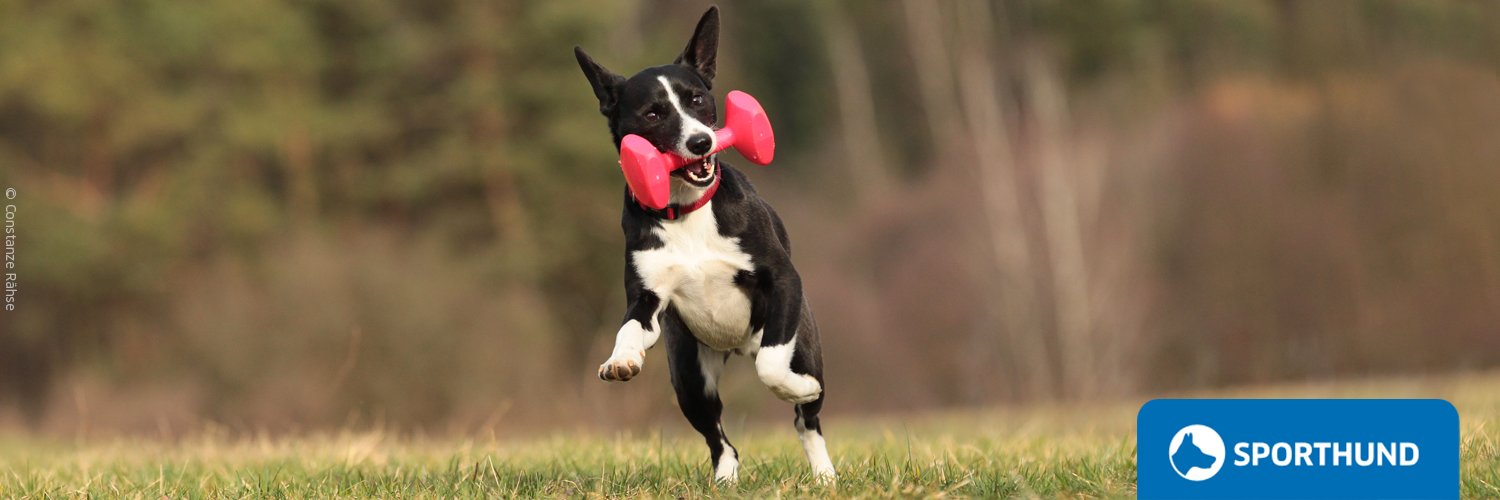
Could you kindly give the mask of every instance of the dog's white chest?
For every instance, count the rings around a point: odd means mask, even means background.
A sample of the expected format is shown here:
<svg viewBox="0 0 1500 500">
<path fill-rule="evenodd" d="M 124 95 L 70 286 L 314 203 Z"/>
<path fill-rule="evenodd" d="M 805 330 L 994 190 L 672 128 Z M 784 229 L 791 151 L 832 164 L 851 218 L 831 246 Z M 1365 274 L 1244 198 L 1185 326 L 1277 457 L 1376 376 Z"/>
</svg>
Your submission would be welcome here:
<svg viewBox="0 0 1500 500">
<path fill-rule="evenodd" d="M 742 347 L 750 336 L 750 298 L 733 282 L 737 272 L 753 270 L 750 256 L 740 250 L 737 239 L 724 237 L 719 234 L 711 203 L 675 221 L 666 222 L 652 232 L 664 243 L 660 248 L 637 251 L 633 254 L 635 268 L 647 288 L 671 304 L 699 340 L 713 349 L 726 350 Z"/>
</svg>

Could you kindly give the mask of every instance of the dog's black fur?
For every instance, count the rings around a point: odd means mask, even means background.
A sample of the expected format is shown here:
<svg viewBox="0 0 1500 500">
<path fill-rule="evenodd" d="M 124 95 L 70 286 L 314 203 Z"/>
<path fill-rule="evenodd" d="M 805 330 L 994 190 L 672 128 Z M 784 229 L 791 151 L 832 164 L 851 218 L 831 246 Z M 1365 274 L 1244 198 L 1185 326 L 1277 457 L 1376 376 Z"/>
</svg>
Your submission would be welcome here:
<svg viewBox="0 0 1500 500">
<path fill-rule="evenodd" d="M 689 214 L 681 220 L 667 220 L 639 205 L 626 187 L 622 221 L 626 250 L 625 282 L 627 305 L 623 329 L 640 327 L 644 340 L 642 351 L 653 344 L 652 325 L 659 325 L 658 335 L 665 336 L 672 381 L 683 413 L 708 444 L 717 479 L 733 480 L 738 454 L 724 435 L 719 421 L 722 407 L 713 379 L 731 353 L 755 355 L 768 347 L 784 349 L 792 342 L 788 376 L 780 380 L 776 367 L 757 359 L 758 370 L 766 384 L 808 374 L 818 382 L 816 396 L 776 394 L 796 404 L 796 423 L 805 443 L 815 435 L 818 448 L 823 448 L 819 415 L 823 402 L 823 371 L 818 330 L 803 295 L 800 278 L 792 263 L 788 235 L 776 212 L 756 192 L 744 175 L 715 156 L 708 156 L 703 169 L 719 177 L 719 187 L 703 211 L 710 213 L 719 238 L 729 241 L 748 257 L 749 267 L 735 270 L 731 282 L 717 285 L 734 287 L 749 300 L 746 344 L 739 346 L 709 346 L 708 336 L 690 326 L 692 316 L 673 304 L 673 296 L 686 304 L 694 301 L 678 290 L 663 298 L 649 285 L 655 278 L 641 275 L 639 256 L 667 245 L 663 230 L 702 213 Z M 617 149 L 625 135 L 636 134 L 648 140 L 660 150 L 702 156 L 709 148 L 693 120 L 711 126 L 718 118 L 711 90 L 716 68 L 718 17 L 716 6 L 703 15 L 688 46 L 672 64 L 647 68 L 627 79 L 608 71 L 577 47 L 574 54 L 595 93 Z M 627 351 L 628 362 L 607 362 L 600 370 L 600 379 L 627 381 L 639 372 L 640 364 Z M 673 172 L 674 203 L 691 203 L 692 199 L 679 199 L 678 191 L 690 196 L 713 181 L 688 178 L 684 169 Z M 727 474 L 720 468 L 726 456 L 735 461 Z M 819 463 L 811 447 L 807 451 L 816 471 Z M 761 333 L 757 344 L 753 337 L 752 332 Z M 825 476 L 832 478 L 831 462 Z"/>
</svg>

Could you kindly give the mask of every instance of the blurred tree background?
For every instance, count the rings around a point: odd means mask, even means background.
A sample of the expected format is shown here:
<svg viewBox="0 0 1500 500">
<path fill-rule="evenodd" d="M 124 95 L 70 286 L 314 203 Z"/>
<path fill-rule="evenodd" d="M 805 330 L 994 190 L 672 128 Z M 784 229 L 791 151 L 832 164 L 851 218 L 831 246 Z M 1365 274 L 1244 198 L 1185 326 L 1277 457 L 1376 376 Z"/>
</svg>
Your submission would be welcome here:
<svg viewBox="0 0 1500 500">
<path fill-rule="evenodd" d="M 726 3 L 716 93 L 739 87 L 759 97 L 777 126 L 781 151 L 772 167 L 743 167 L 788 223 L 808 293 L 825 333 L 833 412 L 880 411 L 1133 395 L 1156 391 L 1300 379 L 1482 369 L 1500 360 L 1500 2 L 1331 1 L 1053 0 L 853 2 L 775 1 Z M 706 4 L 677 0 L 599 2 L 438 0 L 330 1 L 0 0 L 0 186 L 17 189 L 19 310 L 0 313 L 0 424 L 48 432 L 177 433 L 211 422 L 237 429 L 290 431 L 360 425 L 457 432 L 564 425 L 619 426 L 676 416 L 661 351 L 650 352 L 643 380 L 607 387 L 594 378 L 623 312 L 620 178 L 603 120 L 570 52 L 575 43 L 621 74 L 671 61 Z M 786 415 L 741 365 L 726 384 L 731 415 Z"/>
</svg>

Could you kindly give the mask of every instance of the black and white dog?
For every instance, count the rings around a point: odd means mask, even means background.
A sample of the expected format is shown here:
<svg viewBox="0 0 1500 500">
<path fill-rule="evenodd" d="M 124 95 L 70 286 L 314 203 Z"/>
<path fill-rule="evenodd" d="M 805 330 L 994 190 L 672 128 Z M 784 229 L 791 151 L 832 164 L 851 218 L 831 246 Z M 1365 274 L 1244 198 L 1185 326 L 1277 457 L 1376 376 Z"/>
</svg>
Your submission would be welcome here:
<svg viewBox="0 0 1500 500">
<path fill-rule="evenodd" d="M 671 204 L 664 211 L 642 207 L 626 187 L 622 223 L 626 245 L 625 262 L 626 313 L 610 358 L 598 368 L 598 376 L 605 381 L 628 381 L 642 370 L 645 352 L 664 336 L 672 381 L 681 409 L 694 428 L 703 435 L 710 450 L 716 481 L 736 481 L 739 456 L 723 432 L 717 382 L 730 354 L 752 355 L 759 379 L 779 398 L 795 404 L 795 425 L 814 474 L 822 481 L 833 481 L 835 473 L 825 445 L 818 416 L 823 402 L 823 373 L 818 330 L 803 294 L 800 278 L 791 261 L 789 241 L 781 220 L 741 173 L 711 154 L 717 140 L 710 125 L 717 122 L 716 103 L 710 92 L 715 74 L 719 26 L 717 6 L 705 12 L 684 52 L 671 64 L 647 68 L 627 79 L 607 70 L 575 46 L 575 55 L 600 104 L 618 150 L 623 136 L 637 134 L 659 148 L 698 161 L 671 174 Z"/>
</svg>

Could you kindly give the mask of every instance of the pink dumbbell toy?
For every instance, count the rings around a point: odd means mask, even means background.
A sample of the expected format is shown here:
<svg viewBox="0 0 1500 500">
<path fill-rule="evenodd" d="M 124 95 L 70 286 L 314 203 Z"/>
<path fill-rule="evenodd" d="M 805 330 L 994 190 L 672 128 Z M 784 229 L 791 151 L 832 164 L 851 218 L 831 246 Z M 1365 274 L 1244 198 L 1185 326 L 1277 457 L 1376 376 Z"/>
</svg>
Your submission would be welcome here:
<svg viewBox="0 0 1500 500">
<path fill-rule="evenodd" d="M 670 197 L 669 173 L 692 162 L 672 153 L 659 151 L 646 139 L 633 134 L 622 138 L 620 153 L 620 164 L 628 185 L 637 200 L 650 208 L 661 210 L 668 205 Z M 774 157 L 775 141 L 769 120 L 760 104 L 749 94 L 736 90 L 728 93 L 725 99 L 725 126 L 715 132 L 717 145 L 708 155 L 732 147 L 752 163 L 766 166 Z"/>
</svg>

